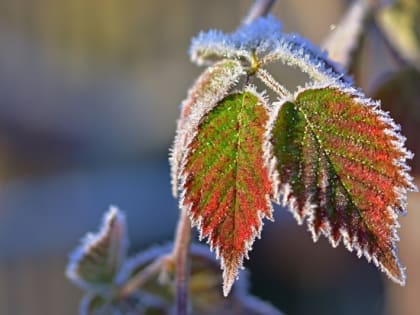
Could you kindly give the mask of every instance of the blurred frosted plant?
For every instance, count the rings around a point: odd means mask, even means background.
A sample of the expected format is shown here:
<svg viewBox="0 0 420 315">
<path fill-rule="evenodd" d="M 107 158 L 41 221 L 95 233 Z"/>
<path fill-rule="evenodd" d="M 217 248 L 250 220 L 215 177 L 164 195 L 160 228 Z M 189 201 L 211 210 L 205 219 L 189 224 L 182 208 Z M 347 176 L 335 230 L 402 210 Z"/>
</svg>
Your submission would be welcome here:
<svg viewBox="0 0 420 315">
<path fill-rule="evenodd" d="M 396 243 L 399 214 L 405 213 L 407 192 L 416 190 L 405 161 L 413 156 L 405 147 L 400 128 L 378 102 L 370 99 L 354 86 L 352 79 L 342 70 L 348 67 L 352 53 L 357 47 L 366 17 L 373 12 L 373 5 L 358 0 L 323 46 L 333 53 L 339 64 L 330 59 L 326 53 L 296 34 L 284 34 L 279 23 L 273 16 L 255 18 L 228 34 L 215 30 L 200 33 L 192 42 L 190 53 L 192 61 L 207 67 L 193 85 L 181 106 L 181 113 L 170 158 L 173 194 L 179 196 L 181 212 L 174 245 L 148 251 L 126 260 L 125 222 L 123 215 L 113 207 L 107 215 L 100 232 L 88 238 L 72 258 L 68 274 L 73 281 L 89 292 L 82 303 L 82 314 L 224 314 L 280 314 L 275 309 L 248 295 L 241 285 L 234 285 L 256 237 L 260 237 L 264 219 L 273 220 L 272 203 L 281 203 L 289 208 L 299 224 L 306 223 L 314 241 L 324 234 L 334 248 L 342 242 L 347 249 L 372 262 L 391 279 L 401 285 L 405 284 L 405 271 L 398 259 Z M 268 72 L 267 67 L 275 62 L 294 67 L 308 74 L 310 81 L 290 92 Z M 201 239 L 205 237 L 221 262 L 222 280 L 215 262 L 202 247 L 190 246 L 191 225 L 197 227 Z M 274 92 L 274 100 L 251 84 L 255 79 Z M 351 34 L 347 45 L 336 44 L 346 34 Z M 274 1 L 260 0 L 255 4 L 269 5 Z M 223 296 L 218 288 L 223 281 Z M 356 19 L 356 27 L 348 22 Z"/>
<path fill-rule="evenodd" d="M 127 257 L 126 223 L 124 214 L 115 207 L 111 207 L 104 217 L 102 225 L 98 233 L 89 233 L 71 256 L 67 271 L 68 278 L 86 292 L 80 304 L 80 315 L 96 315 L 173 314 L 175 294 L 174 285 L 174 261 L 171 255 L 172 244 L 151 248 L 132 257 Z M 190 305 L 191 314 L 228 314 L 281 315 L 281 313 L 268 304 L 248 294 L 248 282 L 246 273 L 243 280 L 234 287 L 233 293 L 228 299 L 224 298 L 219 288 L 222 282 L 218 264 L 204 245 L 192 245 L 191 250 L 191 270 L 189 288 L 191 294 Z"/>
</svg>

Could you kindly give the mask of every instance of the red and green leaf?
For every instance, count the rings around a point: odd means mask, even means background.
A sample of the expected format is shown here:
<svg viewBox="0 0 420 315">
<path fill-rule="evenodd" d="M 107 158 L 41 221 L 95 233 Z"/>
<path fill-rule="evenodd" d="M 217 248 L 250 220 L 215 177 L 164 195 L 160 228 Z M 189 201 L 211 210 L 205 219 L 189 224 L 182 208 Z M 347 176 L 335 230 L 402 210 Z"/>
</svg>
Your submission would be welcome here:
<svg viewBox="0 0 420 315">
<path fill-rule="evenodd" d="M 262 226 L 262 217 L 272 218 L 272 210 L 270 200 L 272 185 L 269 179 L 269 172 L 264 159 L 264 135 L 269 116 L 264 99 L 248 89 L 246 92 L 238 93 L 229 96 L 224 99 L 202 119 L 195 136 L 188 145 L 183 165 L 183 195 L 182 206 L 187 208 L 191 216 L 193 223 L 199 227 L 201 237 L 208 237 L 211 247 L 216 249 L 217 255 L 221 257 L 224 281 L 224 294 L 227 295 L 237 275 L 242 263 L 256 236 L 260 234 Z"/>
<path fill-rule="evenodd" d="M 354 90 L 331 86 L 322 88 L 308 88 L 297 93 L 295 100 L 278 104 L 271 119 L 270 141 L 275 163 L 275 170 L 273 175 L 277 182 L 276 186 L 300 223 L 306 218 L 315 241 L 321 233 L 328 238 L 333 246 L 337 246 L 341 240 L 350 251 L 356 250 L 359 257 L 363 255 L 377 265 L 392 279 L 402 285 L 405 280 L 405 274 L 396 254 L 397 228 L 397 214 L 406 208 L 406 192 L 415 188 L 407 171 L 405 160 L 412 155 L 403 147 L 404 139 L 398 133 L 398 128 L 385 112 L 381 111 L 378 104 L 366 99 Z"/>
<path fill-rule="evenodd" d="M 171 165 L 172 189 L 174 197 L 178 191 L 180 162 L 181 162 L 185 146 L 196 131 L 200 119 L 222 99 L 228 94 L 234 85 L 238 82 L 239 78 L 243 73 L 243 68 L 239 61 L 233 60 L 222 60 L 205 70 L 200 76 L 189 91 L 187 97 L 181 105 L 181 114 L 177 126 L 177 131 L 172 150 L 170 159 Z"/>
</svg>

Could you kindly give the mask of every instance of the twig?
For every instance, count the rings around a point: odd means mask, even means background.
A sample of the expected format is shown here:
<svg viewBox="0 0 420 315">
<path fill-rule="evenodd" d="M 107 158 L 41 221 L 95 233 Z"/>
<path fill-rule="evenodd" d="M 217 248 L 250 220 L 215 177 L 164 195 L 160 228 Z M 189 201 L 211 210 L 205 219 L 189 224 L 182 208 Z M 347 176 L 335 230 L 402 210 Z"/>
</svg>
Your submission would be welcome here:
<svg viewBox="0 0 420 315">
<path fill-rule="evenodd" d="M 284 98 L 290 96 L 291 94 L 287 89 L 278 82 L 265 70 L 261 68 L 259 68 L 256 72 L 256 76 L 270 88 L 282 98 Z"/>
<path fill-rule="evenodd" d="M 175 260 L 175 282 L 177 315 L 186 315 L 188 308 L 188 291 L 189 265 L 189 251 L 191 235 L 191 223 L 185 209 L 182 209 L 178 224 L 172 256 Z"/>
<path fill-rule="evenodd" d="M 171 255 L 166 255 L 160 257 L 150 264 L 140 272 L 138 273 L 132 278 L 121 288 L 119 292 L 119 296 L 126 297 L 130 295 L 140 287 L 145 284 L 145 282 L 155 275 L 159 273 L 164 265 L 168 264 L 173 260 Z"/>
<path fill-rule="evenodd" d="M 242 23 L 244 24 L 248 24 L 252 22 L 259 17 L 267 15 L 270 11 L 272 7 L 275 2 L 275 0 L 256 0 L 249 10 L 247 15 L 243 21 Z"/>
</svg>

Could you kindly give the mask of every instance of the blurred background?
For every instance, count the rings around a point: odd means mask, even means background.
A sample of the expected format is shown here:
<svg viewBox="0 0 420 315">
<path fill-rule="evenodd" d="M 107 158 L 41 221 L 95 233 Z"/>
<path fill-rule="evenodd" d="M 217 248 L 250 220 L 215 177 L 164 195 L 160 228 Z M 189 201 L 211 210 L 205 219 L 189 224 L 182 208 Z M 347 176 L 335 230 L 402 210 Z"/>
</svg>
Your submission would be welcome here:
<svg viewBox="0 0 420 315">
<path fill-rule="evenodd" d="M 75 315 L 82 292 L 67 281 L 64 274 L 68 254 L 87 231 L 96 230 L 103 212 L 113 203 L 127 213 L 132 252 L 171 239 L 178 214 L 177 201 L 171 197 L 167 156 L 174 134 L 179 105 L 195 77 L 202 69 L 190 64 L 187 52 L 191 37 L 201 30 L 216 28 L 233 31 L 251 4 L 251 0 L 179 0 L 172 2 L 155 0 L 0 0 L 0 315 Z M 400 256 L 408 271 L 408 284 L 404 289 L 390 282 L 372 265 L 339 247 L 333 250 L 324 239 L 314 245 L 305 227 L 297 225 L 289 212 L 277 208 L 275 224 L 266 222 L 262 240 L 256 242 L 248 265 L 252 275 L 252 292 L 289 314 L 321 314 L 420 315 L 419 295 L 420 289 L 420 196 L 412 193 L 409 197 L 409 216 L 400 219 Z M 384 106 L 403 127 L 410 149 L 416 152 L 420 144 L 418 133 L 420 125 L 420 77 L 415 54 L 396 56 L 400 47 L 385 28 L 371 27 L 362 39 L 363 49 L 356 54 L 353 76 L 369 95 L 382 97 Z M 283 21 L 285 31 L 298 32 L 319 45 L 345 12 L 350 2 L 333 0 L 280 0 L 272 12 Z M 287 85 L 302 84 L 302 77 L 296 70 L 274 69 L 277 79 L 287 81 Z M 407 14 L 393 19 L 397 21 L 409 20 L 404 32 L 415 31 L 412 22 L 420 19 Z M 417 156 L 412 164 L 418 175 L 420 160 Z M 399 1 L 418 8 L 418 0 Z"/>
</svg>

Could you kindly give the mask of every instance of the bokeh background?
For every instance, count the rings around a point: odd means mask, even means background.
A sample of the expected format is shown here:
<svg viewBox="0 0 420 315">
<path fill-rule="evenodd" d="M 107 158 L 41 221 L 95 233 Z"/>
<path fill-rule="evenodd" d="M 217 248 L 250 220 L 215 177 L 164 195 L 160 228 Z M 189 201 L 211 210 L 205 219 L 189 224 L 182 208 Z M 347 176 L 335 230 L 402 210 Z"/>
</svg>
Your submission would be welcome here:
<svg viewBox="0 0 420 315">
<path fill-rule="evenodd" d="M 68 254 L 87 231 L 96 229 L 103 212 L 112 204 L 117 205 L 127 213 L 132 252 L 171 239 L 178 215 L 177 202 L 171 197 L 167 156 L 173 138 L 179 107 L 187 89 L 201 69 L 190 63 L 187 52 L 191 36 L 210 28 L 233 31 L 251 4 L 251 0 L 176 0 L 0 0 L 0 315 L 75 315 L 82 292 L 65 280 L 64 271 Z M 420 315 L 420 196 L 409 194 L 409 216 L 401 219 L 400 257 L 408 270 L 408 285 L 402 288 L 390 282 L 375 267 L 340 247 L 333 250 L 324 239 L 314 245 L 304 226 L 297 226 L 291 214 L 283 209 L 276 209 L 276 223 L 266 222 L 262 240 L 257 240 L 247 266 L 251 269 L 252 291 L 288 314 Z M 420 108 L 419 73 L 385 50 L 388 44 L 378 35 L 379 29 L 372 28 L 365 37 L 363 50 L 356 58 L 361 70 L 354 72 L 356 80 L 371 95 L 378 94 L 403 128 L 411 150 L 419 147 Z M 285 30 L 298 32 L 319 45 L 346 10 L 349 2 L 333 0 L 280 0 L 272 12 L 282 20 Z M 302 82 L 303 77 L 294 69 L 274 69 L 279 80 L 286 80 L 289 87 Z M 386 80 L 390 88 L 377 90 Z M 420 165 L 418 156 L 412 165 Z M 397 70 L 402 79 L 393 75 Z"/>
</svg>

